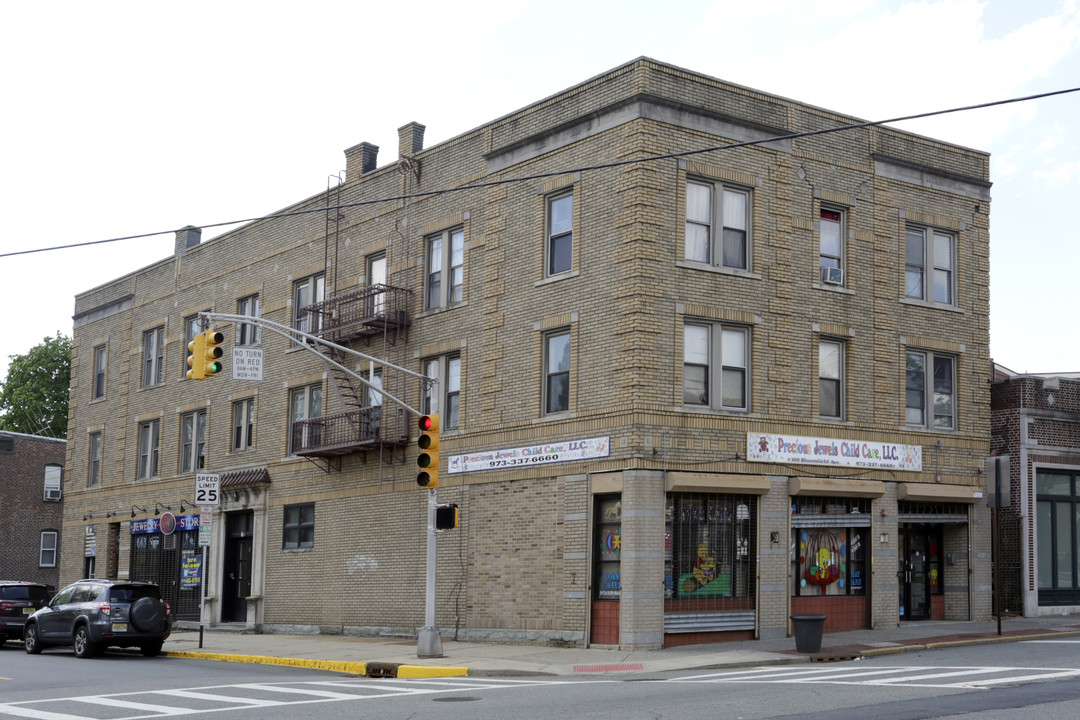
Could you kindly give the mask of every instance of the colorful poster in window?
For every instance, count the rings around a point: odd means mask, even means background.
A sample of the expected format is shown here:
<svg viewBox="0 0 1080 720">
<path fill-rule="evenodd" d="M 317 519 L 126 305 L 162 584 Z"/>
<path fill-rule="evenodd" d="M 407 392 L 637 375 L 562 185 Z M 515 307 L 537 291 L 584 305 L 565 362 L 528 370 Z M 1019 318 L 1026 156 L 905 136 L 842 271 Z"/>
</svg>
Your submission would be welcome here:
<svg viewBox="0 0 1080 720">
<path fill-rule="evenodd" d="M 201 555 L 193 551 L 182 551 L 181 575 L 180 580 L 180 590 L 186 590 L 195 589 L 201 586 L 201 577 L 202 559 Z"/>
</svg>

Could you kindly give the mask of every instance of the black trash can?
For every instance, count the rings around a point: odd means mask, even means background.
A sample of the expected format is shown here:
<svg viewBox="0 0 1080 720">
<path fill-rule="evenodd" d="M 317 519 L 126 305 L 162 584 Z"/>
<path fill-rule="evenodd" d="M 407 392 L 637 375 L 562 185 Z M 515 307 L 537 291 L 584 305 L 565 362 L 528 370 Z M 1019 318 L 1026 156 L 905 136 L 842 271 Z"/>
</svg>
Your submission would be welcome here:
<svg viewBox="0 0 1080 720">
<path fill-rule="evenodd" d="M 823 614 L 790 615 L 793 622 L 797 653 L 820 653 L 824 624 L 827 616 Z"/>
</svg>

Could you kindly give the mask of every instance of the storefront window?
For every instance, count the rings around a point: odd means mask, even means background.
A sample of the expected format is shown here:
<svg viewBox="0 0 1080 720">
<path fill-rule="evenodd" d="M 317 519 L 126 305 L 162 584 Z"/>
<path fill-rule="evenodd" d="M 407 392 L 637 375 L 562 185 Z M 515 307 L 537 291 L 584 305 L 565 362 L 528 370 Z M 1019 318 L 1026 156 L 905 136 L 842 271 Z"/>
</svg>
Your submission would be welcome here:
<svg viewBox="0 0 1080 720">
<path fill-rule="evenodd" d="M 754 497 L 714 494 L 671 493 L 667 500 L 667 523 L 665 545 L 665 599 L 672 601 L 715 601 L 753 597 L 753 566 L 756 552 L 752 540 L 756 514 Z"/>
<path fill-rule="evenodd" d="M 867 582 L 865 556 L 870 529 L 869 503 L 865 500 L 848 500 L 840 498 L 801 498 L 793 498 L 792 515 L 792 541 L 790 549 L 792 568 L 792 596 L 824 596 L 865 595 Z"/>
<path fill-rule="evenodd" d="M 611 495 L 596 497 L 595 504 L 596 517 L 595 524 L 596 531 L 595 558 L 596 577 L 594 583 L 594 597 L 598 600 L 619 600 L 621 591 L 620 568 L 621 542 L 621 495 Z"/>
</svg>

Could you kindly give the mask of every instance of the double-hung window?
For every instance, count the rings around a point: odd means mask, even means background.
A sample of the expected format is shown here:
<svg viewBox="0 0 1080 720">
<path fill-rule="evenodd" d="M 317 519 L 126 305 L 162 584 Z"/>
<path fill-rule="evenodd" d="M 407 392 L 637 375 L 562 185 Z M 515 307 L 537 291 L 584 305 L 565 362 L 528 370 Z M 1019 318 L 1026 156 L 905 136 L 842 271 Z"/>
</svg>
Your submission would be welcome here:
<svg viewBox="0 0 1080 720">
<path fill-rule="evenodd" d="M 260 328 L 255 323 L 239 323 L 237 327 L 236 346 L 258 345 L 260 341 Z M 260 304 L 258 295 L 252 295 L 237 300 L 237 314 L 252 317 L 259 317 Z"/>
<path fill-rule="evenodd" d="M 844 343 L 837 340 L 821 339 L 819 343 L 818 381 L 819 385 L 819 416 L 825 418 L 843 419 L 844 415 Z"/>
<path fill-rule="evenodd" d="M 92 399 L 96 400 L 105 397 L 105 389 L 107 358 L 107 345 L 101 345 L 94 348 L 94 358 Z"/>
<path fill-rule="evenodd" d="M 181 422 L 180 458 L 179 472 L 184 473 L 192 472 L 203 469 L 205 465 L 206 435 L 206 410 L 199 410 L 182 415 Z"/>
<path fill-rule="evenodd" d="M 819 270 L 821 282 L 830 285 L 844 285 L 844 265 L 843 261 L 845 217 L 843 211 L 833 208 L 821 208 L 819 215 Z"/>
<path fill-rule="evenodd" d="M 440 413 L 441 428 L 454 429 L 459 428 L 460 414 L 461 359 L 458 354 L 427 359 L 424 364 L 424 375 L 438 380 L 437 384 L 424 386 L 422 390 L 423 409 L 426 414 Z"/>
<path fill-rule="evenodd" d="M 940 429 L 955 429 L 956 423 L 955 360 L 953 356 L 923 351 L 907 351 L 906 356 L 906 421 L 908 425 Z"/>
<path fill-rule="evenodd" d="M 58 531 L 41 531 L 40 540 L 39 567 L 56 567 L 57 563 L 58 539 Z"/>
<path fill-rule="evenodd" d="M 44 481 L 44 492 L 43 499 L 46 501 L 59 501 L 62 496 L 62 466 L 55 464 L 45 464 Z"/>
<path fill-rule="evenodd" d="M 149 479 L 158 475 L 159 436 L 159 420 L 153 420 L 139 424 L 137 479 Z"/>
<path fill-rule="evenodd" d="M 233 402 L 232 425 L 232 437 L 231 448 L 233 452 L 248 450 L 253 446 L 255 417 L 254 408 L 254 397 Z"/>
<path fill-rule="evenodd" d="M 569 328 L 548 334 L 545 338 L 544 369 L 544 414 L 553 414 L 569 411 L 570 403 L 571 337 Z"/>
<path fill-rule="evenodd" d="M 570 271 L 573 263 L 573 193 L 567 193 L 547 198 L 546 225 L 546 276 L 553 276 Z"/>
<path fill-rule="evenodd" d="M 749 410 L 749 328 L 714 323 L 685 323 L 684 328 L 683 394 L 683 402 L 687 405 L 732 410 Z"/>
<path fill-rule="evenodd" d="M 314 547 L 315 514 L 315 503 L 285 505 L 283 520 L 283 540 L 282 547 L 286 550 L 294 550 Z"/>
<path fill-rule="evenodd" d="M 955 305 L 956 239 L 954 235 L 928 228 L 908 227 L 905 233 L 905 297 L 943 304 Z"/>
<path fill-rule="evenodd" d="M 463 300 L 464 243 L 464 229 L 458 228 L 427 237 L 427 254 L 426 309 L 448 306 Z"/>
<path fill-rule="evenodd" d="M 302 332 L 313 334 L 317 333 L 322 327 L 322 317 L 316 308 L 308 307 L 321 302 L 325 299 L 325 276 L 321 272 L 294 282 L 293 298 L 294 310 L 294 327 Z"/>
<path fill-rule="evenodd" d="M 158 327 L 143 333 L 143 362 L 142 387 L 150 387 L 164 383 L 164 327 Z"/>
<path fill-rule="evenodd" d="M 686 191 L 685 260 L 709 265 L 749 270 L 750 245 L 749 241 L 750 193 L 746 190 L 698 180 L 687 181 Z"/>
<path fill-rule="evenodd" d="M 89 487 L 97 486 L 100 481 L 102 454 L 102 434 L 100 431 L 89 434 L 88 467 L 88 479 L 87 483 Z"/>
<path fill-rule="evenodd" d="M 321 440 L 321 429 L 318 425 L 305 422 L 322 416 L 322 388 L 320 383 L 293 389 L 290 393 L 290 455 L 304 449 L 318 447 Z"/>
</svg>

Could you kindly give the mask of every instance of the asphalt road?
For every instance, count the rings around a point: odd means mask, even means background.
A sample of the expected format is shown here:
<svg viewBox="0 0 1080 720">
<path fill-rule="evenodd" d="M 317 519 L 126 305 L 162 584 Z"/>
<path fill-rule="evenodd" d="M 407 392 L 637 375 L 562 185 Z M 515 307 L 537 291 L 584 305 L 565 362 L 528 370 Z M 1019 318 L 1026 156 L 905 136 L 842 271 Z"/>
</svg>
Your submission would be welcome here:
<svg viewBox="0 0 1080 720">
<path fill-rule="evenodd" d="M 0 720 L 22 717 L 43 720 L 128 720 L 176 715 L 212 715 L 215 720 L 251 719 L 253 710 L 265 718 L 290 720 L 364 718 L 592 718 L 798 718 L 885 717 L 893 720 L 971 716 L 981 718 L 1080 717 L 1080 640 L 963 647 L 879 657 L 850 662 L 767 666 L 651 675 L 616 674 L 570 678 L 535 677 L 523 678 L 370 679 L 294 668 L 114 653 L 79 661 L 68 648 L 48 650 L 40 656 L 27 656 L 17 642 L 0 648 Z"/>
</svg>

